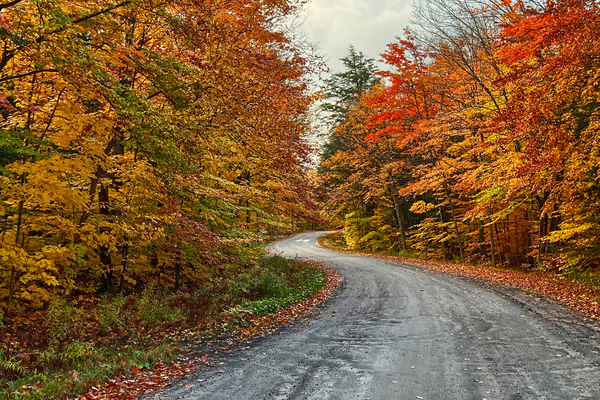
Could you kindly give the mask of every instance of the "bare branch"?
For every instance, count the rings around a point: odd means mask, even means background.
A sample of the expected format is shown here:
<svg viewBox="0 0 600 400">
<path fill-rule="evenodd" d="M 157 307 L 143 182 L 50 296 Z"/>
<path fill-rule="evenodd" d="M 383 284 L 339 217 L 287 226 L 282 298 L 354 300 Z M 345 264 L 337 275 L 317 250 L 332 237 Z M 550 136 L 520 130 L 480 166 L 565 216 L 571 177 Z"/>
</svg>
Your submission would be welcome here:
<svg viewBox="0 0 600 400">
<path fill-rule="evenodd" d="M 25 73 L 11 76 L 3 78 L 0 79 L 0 82 L 4 82 L 7 81 L 21 78 L 45 72 L 58 72 L 58 70 L 56 69 L 44 69 L 42 70 L 38 70 L 32 71 Z"/>
</svg>

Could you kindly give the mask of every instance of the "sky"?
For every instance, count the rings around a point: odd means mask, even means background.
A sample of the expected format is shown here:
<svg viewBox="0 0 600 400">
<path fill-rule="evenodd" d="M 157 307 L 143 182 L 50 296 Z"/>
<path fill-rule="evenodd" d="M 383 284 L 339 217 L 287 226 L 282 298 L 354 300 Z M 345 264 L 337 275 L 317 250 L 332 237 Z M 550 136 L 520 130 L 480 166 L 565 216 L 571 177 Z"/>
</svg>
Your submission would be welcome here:
<svg viewBox="0 0 600 400">
<path fill-rule="evenodd" d="M 409 23 L 412 11 L 412 0 L 310 0 L 305 7 L 305 20 L 303 28 L 310 42 L 318 45 L 329 67 L 331 72 L 338 72 L 343 70 L 343 64 L 339 59 L 347 55 L 349 45 L 353 45 L 358 50 L 377 61 L 380 59 L 380 54 L 384 52 L 387 44 L 395 41 L 395 37 L 401 35 L 404 29 Z M 384 64 L 377 64 L 382 69 Z"/>
</svg>

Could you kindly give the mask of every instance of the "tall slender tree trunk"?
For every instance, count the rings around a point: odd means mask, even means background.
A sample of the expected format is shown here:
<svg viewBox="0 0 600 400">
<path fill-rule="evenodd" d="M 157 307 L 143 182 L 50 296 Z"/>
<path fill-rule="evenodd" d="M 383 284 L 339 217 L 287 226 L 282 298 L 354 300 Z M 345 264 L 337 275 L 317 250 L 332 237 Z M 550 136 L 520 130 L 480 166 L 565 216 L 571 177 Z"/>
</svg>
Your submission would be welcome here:
<svg viewBox="0 0 600 400">
<path fill-rule="evenodd" d="M 461 263 L 464 263 L 464 254 L 463 245 L 459 230 L 458 225 L 455 209 L 454 202 L 450 194 L 450 190 L 445 175 L 444 178 L 444 183 L 445 193 L 448 200 L 449 200 L 451 209 L 454 228 L 460 255 Z"/>
<path fill-rule="evenodd" d="M 440 205 L 439 208 L 440 220 L 443 227 L 444 232 L 447 236 L 448 233 L 447 228 L 444 226 L 447 221 L 445 209 L 443 205 Z M 446 250 L 446 254 L 445 257 L 446 261 L 448 261 L 452 259 L 452 252 L 450 244 L 451 243 L 447 240 L 444 241 L 444 246 Z"/>
<path fill-rule="evenodd" d="M 17 271 L 15 263 L 13 261 L 12 265 L 10 278 L 9 285 L 9 293 L 7 301 L 7 307 L 10 307 L 12 303 L 16 289 L 16 281 Z M 22 226 L 22 219 L 24 208 L 25 201 L 21 200 L 18 206 L 17 223 L 15 239 L 15 243 L 18 247 L 19 243 L 19 237 L 21 232 Z M 24 181 L 24 177 L 23 175 L 22 181 Z"/>
<path fill-rule="evenodd" d="M 539 238 L 538 257 L 538 261 L 541 261 L 541 256 L 546 254 L 546 246 L 545 239 L 548 233 L 548 217 L 547 213 L 544 213 L 544 206 L 549 196 L 549 192 L 545 192 L 542 196 L 536 194 L 535 199 L 539 208 Z"/>
<path fill-rule="evenodd" d="M 159 260 L 155 245 L 152 248 L 152 255 L 150 259 L 150 265 L 152 269 L 156 274 L 157 278 L 157 287 L 160 288 L 162 287 L 161 276 L 161 272 L 158 266 Z"/>
<path fill-rule="evenodd" d="M 533 249 L 536 243 L 535 230 L 536 226 L 535 225 L 535 214 L 533 201 L 528 208 L 527 212 L 528 222 L 527 243 L 526 241 L 527 253 L 528 253 Z M 539 263 L 539 256 L 537 259 L 530 255 L 527 258 L 527 263 L 533 265 L 538 261 Z"/>
<path fill-rule="evenodd" d="M 389 188 L 392 199 L 394 205 L 395 213 L 400 233 L 400 243 L 403 253 L 407 251 L 406 239 L 406 235 L 404 226 L 402 220 L 400 206 L 395 185 L 391 180 Z"/>
<path fill-rule="evenodd" d="M 248 225 L 251 223 L 251 216 L 250 205 L 250 201 L 248 198 L 246 201 L 246 221 Z M 250 187 L 251 185 L 251 175 L 250 171 L 248 171 L 246 177 L 247 182 L 247 186 Z"/>
<path fill-rule="evenodd" d="M 89 202 L 90 206 L 92 205 L 94 200 L 100 179 L 105 175 L 105 171 L 99 166 L 98 166 L 94 175 L 90 182 L 90 188 L 88 193 L 89 197 Z M 117 129 L 116 136 L 111 139 L 104 150 L 104 154 L 107 156 L 111 154 L 115 146 L 116 145 L 120 144 L 120 140 L 116 137 L 120 137 L 120 133 Z M 86 221 L 90 214 L 88 210 L 84 210 L 78 222 L 79 226 L 83 225 Z M 79 238 L 75 240 L 78 242 Z"/>
<path fill-rule="evenodd" d="M 103 245 L 99 248 L 98 252 L 100 260 L 103 266 L 103 292 L 113 294 L 115 290 L 114 283 L 114 274 L 111 255 L 108 246 Z M 103 184 L 101 184 L 98 194 L 99 206 L 99 214 L 107 217 L 110 215 L 109 194 L 109 188 Z M 108 233 L 110 229 L 106 228 L 101 228 L 100 233 Z"/>
<path fill-rule="evenodd" d="M 539 223 L 540 225 L 540 233 L 539 250 L 539 254 L 542 255 L 546 254 L 547 248 L 545 241 L 545 237 L 547 236 L 548 232 L 548 217 L 547 215 L 543 215 L 540 219 Z"/>
<path fill-rule="evenodd" d="M 122 268 L 119 283 L 118 293 L 122 293 L 124 286 L 125 277 L 127 266 L 127 261 L 129 246 L 127 242 L 128 242 L 128 238 L 126 235 L 124 238 L 124 243 L 121 250 L 121 255 L 122 259 L 121 262 Z"/>
<path fill-rule="evenodd" d="M 495 251 L 494 236 L 494 224 L 491 217 L 493 212 L 489 208 L 488 213 L 488 214 L 490 218 L 490 222 L 488 226 L 489 232 L 490 243 L 491 259 L 492 267 L 496 267 Z"/>
<path fill-rule="evenodd" d="M 506 242 L 506 240 L 502 240 L 500 233 L 499 225 L 496 221 L 494 224 L 498 245 L 501 264 L 506 262 L 506 256 L 504 250 L 504 245 Z"/>
<path fill-rule="evenodd" d="M 464 253 L 462 240 L 461 238 L 457 220 L 455 212 L 454 204 L 453 200 L 449 197 L 448 197 L 450 202 L 452 214 L 453 214 L 453 223 L 458 246 L 461 260 L 461 263 L 464 263 Z"/>
<path fill-rule="evenodd" d="M 483 221 L 482 220 L 478 220 L 479 236 L 479 246 L 480 258 L 482 263 L 485 261 L 486 257 L 485 234 L 484 230 Z"/>
<path fill-rule="evenodd" d="M 181 284 L 181 272 L 182 268 L 181 257 L 182 254 L 180 244 L 179 244 L 177 248 L 177 253 L 175 261 L 174 270 L 175 286 L 176 291 L 180 288 Z"/>
</svg>

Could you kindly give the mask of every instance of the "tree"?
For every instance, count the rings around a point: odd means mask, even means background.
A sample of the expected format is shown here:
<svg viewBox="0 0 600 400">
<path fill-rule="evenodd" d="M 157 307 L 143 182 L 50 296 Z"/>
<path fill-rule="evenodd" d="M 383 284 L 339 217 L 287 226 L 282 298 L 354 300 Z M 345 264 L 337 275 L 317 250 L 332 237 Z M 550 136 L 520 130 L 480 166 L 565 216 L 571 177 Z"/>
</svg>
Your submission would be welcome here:
<svg viewBox="0 0 600 400">
<path fill-rule="evenodd" d="M 6 3 L 1 16 L 0 107 L 2 112 L 0 166 L 0 213 L 2 220 L 0 242 L 0 305 L 42 306 L 54 296 L 85 292 L 110 292 L 134 290 L 142 286 L 179 287 L 184 279 L 190 285 L 200 284 L 200 277 L 236 263 L 248 241 L 258 240 L 288 212 L 273 203 L 284 192 L 292 205 L 312 210 L 309 198 L 293 195 L 304 190 L 303 184 L 285 186 L 290 182 L 307 182 L 305 166 L 311 150 L 305 139 L 310 129 L 306 112 L 315 98 L 309 93 L 307 83 L 314 64 L 286 26 L 297 13 L 302 2 L 283 0 L 268 1 L 200 1 L 194 0 L 117 2 L 75 1 L 67 3 L 22 1 Z"/>
<path fill-rule="evenodd" d="M 379 82 L 379 78 L 374 74 L 377 70 L 374 59 L 368 57 L 350 45 L 347 56 L 341 59 L 345 67 L 345 71 L 333 73 L 325 82 L 323 90 L 325 101 L 321 104 L 321 108 L 327 113 L 327 120 L 331 128 L 329 136 L 326 142 L 322 147 L 322 152 L 321 159 L 326 160 L 340 150 L 344 149 L 347 145 L 334 131 L 335 127 L 345 123 L 348 118 L 351 111 L 358 103 L 361 97 L 369 91 L 373 86 Z"/>
</svg>

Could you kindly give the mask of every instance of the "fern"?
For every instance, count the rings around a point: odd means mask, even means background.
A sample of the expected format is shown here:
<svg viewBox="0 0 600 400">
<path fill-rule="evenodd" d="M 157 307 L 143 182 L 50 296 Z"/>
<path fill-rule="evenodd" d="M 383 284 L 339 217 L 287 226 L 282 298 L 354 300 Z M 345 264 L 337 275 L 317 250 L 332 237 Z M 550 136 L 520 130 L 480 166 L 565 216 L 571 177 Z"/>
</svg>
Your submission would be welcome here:
<svg viewBox="0 0 600 400">
<path fill-rule="evenodd" d="M 6 358 L 8 357 L 2 357 L 0 360 L 0 371 L 2 371 L 21 375 L 26 372 L 26 368 L 21 365 L 22 360 L 18 360 L 14 357 Z"/>
</svg>

